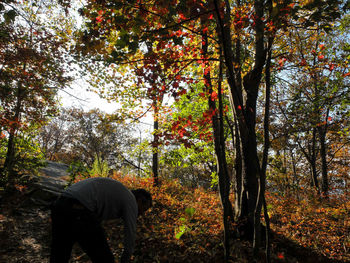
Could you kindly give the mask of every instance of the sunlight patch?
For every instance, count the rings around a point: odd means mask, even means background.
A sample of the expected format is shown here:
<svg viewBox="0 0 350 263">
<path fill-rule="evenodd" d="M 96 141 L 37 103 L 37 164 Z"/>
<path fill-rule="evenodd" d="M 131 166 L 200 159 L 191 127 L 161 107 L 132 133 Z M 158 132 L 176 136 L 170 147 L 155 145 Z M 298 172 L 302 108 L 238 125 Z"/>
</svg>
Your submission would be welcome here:
<svg viewBox="0 0 350 263">
<path fill-rule="evenodd" d="M 32 238 L 27 237 L 29 238 L 24 238 L 22 241 L 22 243 L 23 245 L 28 247 L 28 246 L 32 248 L 33 250 L 37 252 L 41 250 L 42 246 L 39 244 L 38 244 L 36 239 Z"/>
</svg>

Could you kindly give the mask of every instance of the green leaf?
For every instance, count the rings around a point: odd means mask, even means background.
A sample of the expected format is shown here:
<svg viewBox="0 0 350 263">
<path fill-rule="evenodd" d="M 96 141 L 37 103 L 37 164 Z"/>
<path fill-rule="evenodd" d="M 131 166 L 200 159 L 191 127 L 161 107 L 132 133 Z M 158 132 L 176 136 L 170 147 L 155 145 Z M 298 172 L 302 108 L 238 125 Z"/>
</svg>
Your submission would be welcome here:
<svg viewBox="0 0 350 263">
<path fill-rule="evenodd" d="M 192 218 L 195 212 L 195 208 L 191 207 L 187 207 L 185 210 L 185 213 L 191 218 Z"/>
<path fill-rule="evenodd" d="M 187 231 L 187 229 L 186 225 L 182 225 L 178 228 L 178 232 L 177 230 L 175 236 L 176 239 L 180 239 L 183 234 Z"/>
<path fill-rule="evenodd" d="M 4 14 L 4 18 L 6 22 L 6 23 L 10 23 L 10 22 L 14 21 L 15 18 L 17 14 L 16 11 L 12 10 L 10 10 Z"/>
<path fill-rule="evenodd" d="M 116 46 L 120 49 L 125 48 L 126 44 L 126 42 L 122 39 L 118 39 L 116 43 Z"/>
</svg>

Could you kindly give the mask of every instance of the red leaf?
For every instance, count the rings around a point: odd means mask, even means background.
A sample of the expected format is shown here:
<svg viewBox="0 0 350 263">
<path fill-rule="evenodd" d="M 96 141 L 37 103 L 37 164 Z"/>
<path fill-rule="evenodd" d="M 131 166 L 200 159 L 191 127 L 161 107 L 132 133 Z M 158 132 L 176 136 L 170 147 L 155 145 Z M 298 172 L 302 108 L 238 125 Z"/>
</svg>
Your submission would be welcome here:
<svg viewBox="0 0 350 263">
<path fill-rule="evenodd" d="M 284 257 L 283 253 L 279 252 L 277 255 L 278 258 L 280 259 L 284 259 Z"/>
<path fill-rule="evenodd" d="M 178 131 L 179 136 L 182 138 L 184 135 L 185 131 L 186 130 L 182 129 Z"/>
<path fill-rule="evenodd" d="M 285 58 L 281 58 L 278 62 L 280 67 L 283 67 L 285 60 Z"/>
<path fill-rule="evenodd" d="M 179 37 L 183 34 L 182 30 L 179 29 L 179 30 L 175 32 L 177 34 L 175 35 Z"/>
<path fill-rule="evenodd" d="M 213 91 L 211 94 L 211 100 L 213 101 L 217 99 L 218 98 L 218 94 L 215 92 L 217 91 Z"/>
<path fill-rule="evenodd" d="M 100 16 L 96 17 L 96 19 L 97 23 L 101 23 L 103 19 L 102 20 L 102 16 Z"/>
<path fill-rule="evenodd" d="M 205 68 L 204 71 L 204 75 L 207 76 L 210 72 L 210 66 L 209 66 Z"/>
<path fill-rule="evenodd" d="M 318 57 L 319 60 L 323 60 L 324 59 L 324 55 L 320 54 Z"/>
<path fill-rule="evenodd" d="M 307 65 L 306 60 L 304 59 L 302 59 L 301 63 L 300 61 L 300 66 L 304 66 Z"/>
<path fill-rule="evenodd" d="M 182 20 L 186 20 L 187 18 L 183 15 L 185 14 L 180 13 L 179 16 Z"/>
</svg>

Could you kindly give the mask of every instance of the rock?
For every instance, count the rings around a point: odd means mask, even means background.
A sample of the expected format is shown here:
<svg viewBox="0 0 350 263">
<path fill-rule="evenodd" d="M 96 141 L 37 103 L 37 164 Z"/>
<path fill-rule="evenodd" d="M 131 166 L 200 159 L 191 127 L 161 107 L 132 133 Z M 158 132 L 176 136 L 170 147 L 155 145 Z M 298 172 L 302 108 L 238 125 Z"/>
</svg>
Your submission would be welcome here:
<svg viewBox="0 0 350 263">
<path fill-rule="evenodd" d="M 29 192 L 30 199 L 35 203 L 41 205 L 48 205 L 54 200 L 55 200 L 68 184 L 67 177 L 68 179 L 68 174 L 67 170 L 69 165 L 54 162 L 50 161 L 47 161 L 47 166 L 41 169 L 41 175 L 37 177 L 35 181 L 31 186 L 32 189 Z"/>
</svg>

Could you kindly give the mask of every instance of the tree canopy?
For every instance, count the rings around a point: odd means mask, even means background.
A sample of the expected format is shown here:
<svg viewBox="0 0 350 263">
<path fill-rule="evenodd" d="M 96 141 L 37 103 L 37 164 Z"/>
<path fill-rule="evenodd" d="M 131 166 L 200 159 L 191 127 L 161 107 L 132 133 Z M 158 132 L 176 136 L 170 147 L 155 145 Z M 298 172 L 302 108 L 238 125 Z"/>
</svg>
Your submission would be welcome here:
<svg viewBox="0 0 350 263">
<path fill-rule="evenodd" d="M 348 1 L 278 1 L 266 0 L 229 1 L 213 0 L 209 1 L 193 0 L 130 1 L 88 0 L 82 3 L 75 1 L 8 1 L 0 4 L 0 89 L 0 108 L 2 171 L 3 185 L 11 184 L 16 175 L 21 174 L 20 163 L 29 156 L 68 162 L 76 162 L 95 174 L 100 166 L 101 175 L 108 176 L 103 167 L 153 177 L 154 187 L 160 187 L 162 180 L 177 179 L 183 185 L 218 190 L 222 211 L 224 261 L 229 262 L 232 255 L 231 241 L 238 239 L 251 241 L 254 259 L 258 259 L 262 242 L 266 248 L 266 261 L 270 262 L 270 224 L 283 205 L 271 197 L 281 196 L 301 205 L 301 196 L 309 195 L 319 202 L 331 202 L 332 198 L 348 200 L 348 180 L 350 76 L 349 5 Z M 75 75 L 86 77 L 89 89 L 108 101 L 116 102 L 120 105 L 114 113 L 106 114 L 96 109 L 89 111 L 60 108 L 56 100 L 57 90 L 65 88 Z M 145 130 L 140 124 L 146 116 L 152 119 L 151 131 Z M 178 238 L 189 229 L 184 226 L 179 230 Z M 23 150 L 24 145 L 36 145 L 30 150 Z M 138 134 L 134 127 L 141 127 Z"/>
</svg>

